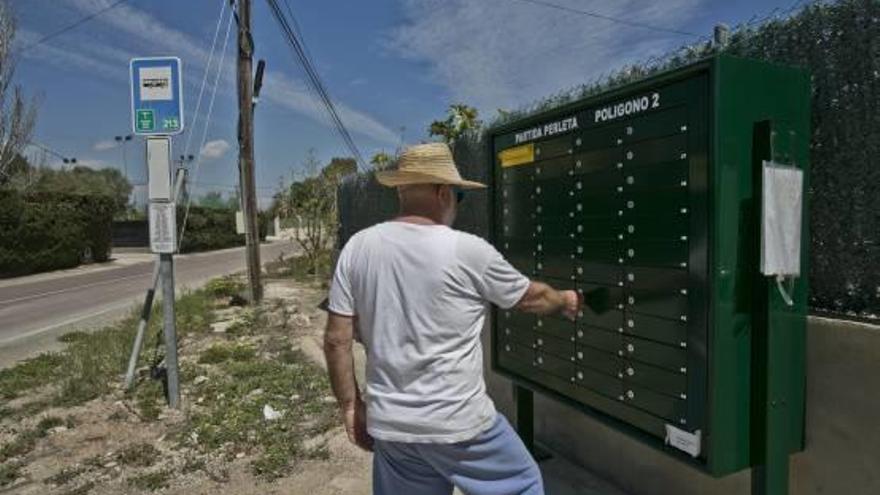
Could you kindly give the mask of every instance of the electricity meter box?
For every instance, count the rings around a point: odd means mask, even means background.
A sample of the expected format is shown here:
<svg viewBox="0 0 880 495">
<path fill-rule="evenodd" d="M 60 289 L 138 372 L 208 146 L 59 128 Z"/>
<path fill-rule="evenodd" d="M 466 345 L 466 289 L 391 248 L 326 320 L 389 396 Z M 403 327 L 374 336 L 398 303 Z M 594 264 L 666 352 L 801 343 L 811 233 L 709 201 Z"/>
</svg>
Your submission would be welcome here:
<svg viewBox="0 0 880 495">
<path fill-rule="evenodd" d="M 762 437 L 774 427 L 788 453 L 802 449 L 804 420 L 806 280 L 800 277 L 790 284 L 791 306 L 769 292 L 770 281 L 761 274 L 761 165 L 768 160 L 805 171 L 808 165 L 810 81 L 802 70 L 722 55 L 490 130 L 489 144 L 492 163 L 492 243 L 522 273 L 558 288 L 580 290 L 586 304 L 575 321 L 497 309 L 492 322 L 492 368 L 522 386 L 568 404 L 717 477 L 763 462 Z M 796 205 L 802 218 L 800 273 L 807 274 L 805 205 Z M 768 382 L 768 361 L 776 368 Z M 774 409 L 764 414 L 763 404 Z"/>
</svg>

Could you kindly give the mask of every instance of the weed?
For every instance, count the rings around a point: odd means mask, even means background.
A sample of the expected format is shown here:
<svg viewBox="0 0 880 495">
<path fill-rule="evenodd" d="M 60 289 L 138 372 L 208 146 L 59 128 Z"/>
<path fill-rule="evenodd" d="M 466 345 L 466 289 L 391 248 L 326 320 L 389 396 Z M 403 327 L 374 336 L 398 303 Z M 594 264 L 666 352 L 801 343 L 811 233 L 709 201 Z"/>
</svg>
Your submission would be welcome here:
<svg viewBox="0 0 880 495">
<path fill-rule="evenodd" d="M 283 364 L 276 360 L 224 361 L 220 366 L 220 372 L 210 382 L 206 382 L 204 393 L 213 399 L 205 409 L 195 411 L 191 417 L 191 428 L 198 436 L 198 447 L 206 451 L 219 450 L 230 442 L 236 451 L 258 450 L 259 454 L 252 467 L 255 473 L 267 478 L 279 477 L 293 460 L 305 454 L 301 446 L 302 440 L 324 432 L 337 423 L 335 407 L 323 401 L 329 392 L 329 384 L 323 370 L 309 362 L 301 352 L 290 351 L 289 359 L 297 364 Z M 265 421 L 262 410 L 266 403 L 283 413 L 282 417 L 273 421 Z M 251 393 L 257 389 L 263 390 L 256 396 Z"/>
<path fill-rule="evenodd" d="M 83 340 L 88 338 L 88 333 L 81 331 L 74 331 L 62 335 L 57 338 L 58 341 L 64 343 L 72 343 L 78 341 Z"/>
<path fill-rule="evenodd" d="M 187 458 L 181 469 L 182 474 L 187 474 L 191 473 L 205 469 L 206 463 L 204 459 L 200 458 Z"/>
<path fill-rule="evenodd" d="M 12 483 L 17 479 L 18 479 L 21 472 L 22 464 L 15 462 L 5 464 L 0 464 L 0 487 L 8 485 Z"/>
<path fill-rule="evenodd" d="M 52 383 L 61 373 L 61 367 L 63 363 L 63 357 L 57 353 L 46 353 L 25 361 L 12 368 L 0 370 L 0 397 L 7 400 L 15 399 L 23 392 Z"/>
<path fill-rule="evenodd" d="M 94 482 L 89 481 L 80 486 L 68 491 L 63 493 L 62 495 L 85 495 L 89 493 L 95 486 Z"/>
<path fill-rule="evenodd" d="M 128 479 L 128 485 L 144 490 L 151 491 L 159 490 L 168 486 L 171 472 L 167 470 L 162 470 L 156 472 L 139 475 Z"/>
<path fill-rule="evenodd" d="M 155 464 L 161 454 L 160 451 L 150 444 L 144 443 L 138 443 L 127 446 L 117 453 L 116 460 L 121 464 L 126 466 L 149 467 Z"/>
<path fill-rule="evenodd" d="M 161 413 L 165 398 L 163 386 L 161 382 L 157 380 L 150 380 L 139 385 L 134 393 L 134 399 L 135 405 L 142 419 L 153 421 L 156 420 Z"/>
<path fill-rule="evenodd" d="M 202 364 L 216 364 L 228 361 L 249 361 L 255 358 L 256 354 L 256 350 L 251 346 L 244 344 L 216 344 L 203 351 L 199 358 L 198 362 Z"/>
<path fill-rule="evenodd" d="M 44 418 L 38 423 L 37 428 L 39 431 L 46 432 L 51 429 L 56 427 L 65 425 L 65 421 L 61 418 L 53 416 L 49 416 Z"/>
<path fill-rule="evenodd" d="M 212 296 L 216 298 L 231 297 L 240 296 L 245 290 L 245 284 L 237 277 L 233 275 L 229 275 L 211 280 L 205 285 L 205 291 Z"/>
<path fill-rule="evenodd" d="M 58 486 L 65 485 L 87 471 L 88 469 L 82 466 L 76 466 L 74 467 L 66 467 L 57 473 L 51 476 L 45 480 L 46 483 Z"/>
</svg>

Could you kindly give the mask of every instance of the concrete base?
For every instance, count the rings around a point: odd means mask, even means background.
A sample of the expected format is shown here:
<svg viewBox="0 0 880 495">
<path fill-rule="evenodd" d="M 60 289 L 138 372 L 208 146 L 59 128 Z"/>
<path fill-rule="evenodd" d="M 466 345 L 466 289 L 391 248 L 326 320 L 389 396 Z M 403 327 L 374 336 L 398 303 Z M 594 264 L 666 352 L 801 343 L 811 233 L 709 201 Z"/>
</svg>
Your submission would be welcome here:
<svg viewBox="0 0 880 495">
<path fill-rule="evenodd" d="M 811 317 L 808 324 L 808 370 L 807 385 L 806 450 L 792 457 L 791 474 L 791 495 L 875 495 L 880 493 L 880 327 L 831 319 Z M 536 435 L 538 440 L 560 455 L 627 492 L 640 495 L 744 495 L 750 493 L 750 473 L 746 471 L 720 479 L 714 479 L 559 403 L 536 394 L 535 401 Z M 509 414 L 514 410 L 510 382 L 490 372 L 486 383 L 499 409 Z"/>
</svg>

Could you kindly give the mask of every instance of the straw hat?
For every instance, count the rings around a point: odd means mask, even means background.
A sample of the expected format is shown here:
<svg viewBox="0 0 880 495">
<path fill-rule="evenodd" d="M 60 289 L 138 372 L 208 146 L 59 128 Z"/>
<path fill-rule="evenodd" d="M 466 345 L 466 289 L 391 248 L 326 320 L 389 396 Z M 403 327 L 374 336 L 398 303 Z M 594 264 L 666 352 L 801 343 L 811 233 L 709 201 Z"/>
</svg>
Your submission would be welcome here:
<svg viewBox="0 0 880 495">
<path fill-rule="evenodd" d="M 455 186 L 465 189 L 471 189 L 486 188 L 484 184 L 462 179 L 455 164 L 449 147 L 443 143 L 429 143 L 412 146 L 403 151 L 398 160 L 398 166 L 397 170 L 381 171 L 376 173 L 376 178 L 380 184 L 391 187 L 420 184 L 439 184 Z"/>
</svg>

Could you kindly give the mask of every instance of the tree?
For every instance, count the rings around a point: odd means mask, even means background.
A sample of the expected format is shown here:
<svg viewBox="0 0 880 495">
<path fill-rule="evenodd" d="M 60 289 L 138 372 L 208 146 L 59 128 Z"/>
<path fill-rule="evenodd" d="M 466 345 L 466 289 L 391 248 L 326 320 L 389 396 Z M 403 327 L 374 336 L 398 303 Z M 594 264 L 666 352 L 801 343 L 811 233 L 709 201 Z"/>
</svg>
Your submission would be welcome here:
<svg viewBox="0 0 880 495">
<path fill-rule="evenodd" d="M 343 176 L 344 167 L 339 160 L 333 168 L 333 161 L 322 169 L 313 149 L 309 149 L 303 167 L 305 178 L 290 185 L 287 202 L 299 221 L 295 231 L 295 239 L 302 249 L 315 275 L 319 275 L 322 259 L 326 257 L 336 230 L 336 189 Z"/>
<path fill-rule="evenodd" d="M 202 207 L 217 209 L 226 209 L 228 204 L 224 198 L 222 193 L 218 191 L 209 191 L 203 195 L 197 200 L 197 204 Z"/>
<path fill-rule="evenodd" d="M 345 158 L 335 157 L 323 168 L 322 173 L 323 175 L 338 183 L 340 183 L 343 178 L 348 175 L 357 173 L 357 161 L 353 158 Z"/>
<path fill-rule="evenodd" d="M 476 130 L 482 126 L 482 122 L 478 118 L 478 112 L 476 108 L 463 104 L 451 104 L 447 112 L 447 116 L 445 120 L 438 120 L 431 123 L 428 130 L 430 136 L 440 136 L 447 144 L 451 144 L 459 137 L 469 131 Z"/>
<path fill-rule="evenodd" d="M 390 167 L 394 161 L 394 157 L 383 151 L 379 151 L 373 156 L 370 161 L 373 165 L 376 170 L 384 170 Z"/>
<path fill-rule="evenodd" d="M 125 212 L 128 207 L 132 186 L 119 170 L 114 168 L 106 168 L 97 170 L 84 166 L 76 166 L 70 169 L 56 169 L 42 168 L 36 170 L 31 188 L 36 191 L 61 192 L 71 194 L 95 196 L 108 196 L 113 198 L 114 210 L 114 215 Z"/>
<path fill-rule="evenodd" d="M 37 106 L 34 100 L 26 100 L 21 86 L 12 84 L 16 61 L 12 49 L 16 31 L 16 22 L 5 0 L 0 0 L 0 187 L 8 182 L 16 161 L 31 139 L 36 119 L 36 110 Z"/>
</svg>

